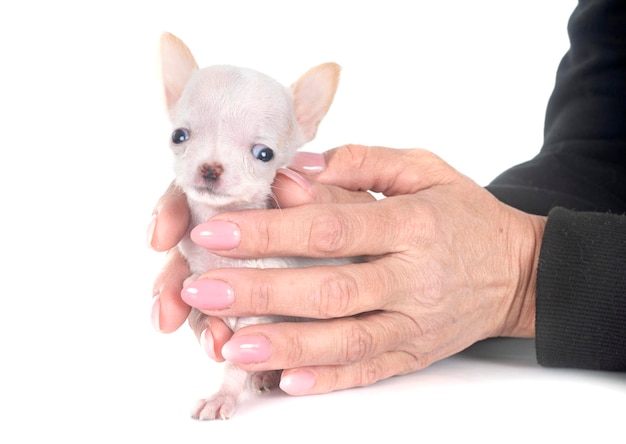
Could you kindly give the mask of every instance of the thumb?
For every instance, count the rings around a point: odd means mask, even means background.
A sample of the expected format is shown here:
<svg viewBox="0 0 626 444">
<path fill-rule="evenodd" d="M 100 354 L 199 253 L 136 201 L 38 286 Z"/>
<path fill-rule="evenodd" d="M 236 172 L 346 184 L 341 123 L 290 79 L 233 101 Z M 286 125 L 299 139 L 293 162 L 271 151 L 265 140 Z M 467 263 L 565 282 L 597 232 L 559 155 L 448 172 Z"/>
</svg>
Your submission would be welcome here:
<svg viewBox="0 0 626 444">
<path fill-rule="evenodd" d="M 187 230 L 190 216 L 186 197 L 182 190 L 177 187 L 172 183 L 158 201 L 153 213 L 153 218 L 148 229 L 148 245 L 157 251 L 166 251 L 176 246 Z"/>
<path fill-rule="evenodd" d="M 336 186 L 322 184 L 315 182 L 310 182 L 291 169 L 281 168 L 277 172 L 273 185 L 273 195 L 276 200 L 279 207 L 284 208 L 295 207 L 306 204 L 317 203 L 351 203 L 370 202 L 375 199 L 370 193 L 350 191 Z"/>
<path fill-rule="evenodd" d="M 329 184 L 355 191 L 362 191 L 369 190 L 389 196 L 414 193 L 438 185 L 448 184 L 458 177 L 459 173 L 435 154 L 421 149 L 398 149 L 372 146 L 352 145 L 347 145 L 330 150 L 325 153 L 326 168 L 314 176 L 314 180 L 320 183 Z"/>
</svg>

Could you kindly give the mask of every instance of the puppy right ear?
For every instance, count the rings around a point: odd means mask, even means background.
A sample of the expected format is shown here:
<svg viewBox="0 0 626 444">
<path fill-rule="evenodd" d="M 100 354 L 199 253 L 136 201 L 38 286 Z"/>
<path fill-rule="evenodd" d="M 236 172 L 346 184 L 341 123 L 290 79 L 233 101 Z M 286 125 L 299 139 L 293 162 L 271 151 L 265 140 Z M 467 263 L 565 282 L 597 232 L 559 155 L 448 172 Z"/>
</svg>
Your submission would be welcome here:
<svg viewBox="0 0 626 444">
<path fill-rule="evenodd" d="M 326 114 L 333 100 L 339 82 L 340 66 L 333 62 L 320 65 L 311 69 L 292 85 L 292 90 L 294 97 L 294 103 L 297 121 L 307 142 L 314 138 L 318 127 L 322 119 Z"/>
<path fill-rule="evenodd" d="M 163 85 L 166 106 L 170 114 L 178 101 L 183 91 L 186 84 L 193 72 L 197 70 L 198 66 L 190 50 L 181 40 L 172 34 L 166 32 L 162 34 L 160 41 L 160 55 L 161 77 Z"/>
</svg>

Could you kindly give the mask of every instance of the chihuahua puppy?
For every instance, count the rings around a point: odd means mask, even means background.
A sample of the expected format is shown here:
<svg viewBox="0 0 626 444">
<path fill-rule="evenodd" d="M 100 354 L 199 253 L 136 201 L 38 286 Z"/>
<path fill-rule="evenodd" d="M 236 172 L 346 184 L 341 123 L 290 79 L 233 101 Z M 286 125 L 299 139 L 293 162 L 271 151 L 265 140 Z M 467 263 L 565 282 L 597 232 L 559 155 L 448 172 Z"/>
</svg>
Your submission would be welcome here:
<svg viewBox="0 0 626 444">
<path fill-rule="evenodd" d="M 301 267 L 324 263 L 338 263 L 342 260 L 308 260 L 300 258 L 273 258 L 242 260 L 219 257 L 194 244 L 189 237 L 190 229 L 220 212 L 244 209 L 269 208 L 273 206 L 271 187 L 277 170 L 288 166 L 297 150 L 314 138 L 319 124 L 331 105 L 338 83 L 340 67 L 332 62 L 311 69 L 288 89 L 268 76 L 253 70 L 231 66 L 212 66 L 200 69 L 187 46 L 173 34 L 165 33 L 161 37 L 160 53 L 161 71 L 167 109 L 173 128 L 170 145 L 174 155 L 175 183 L 186 193 L 191 215 L 189 231 L 179 245 L 192 273 L 187 282 L 194 280 L 209 269 L 221 267 L 253 267 L 262 268 Z M 204 420 L 231 418 L 240 397 L 247 389 L 265 392 L 278 384 L 280 372 L 248 373 L 231 364 L 225 363 L 223 384 L 216 394 L 200 401 L 192 411 L 192 417 Z M 285 321 L 284 316 L 225 318 L 232 331 L 251 324 Z M 200 339 L 208 326 L 206 316 L 193 308 L 188 323 Z"/>
</svg>

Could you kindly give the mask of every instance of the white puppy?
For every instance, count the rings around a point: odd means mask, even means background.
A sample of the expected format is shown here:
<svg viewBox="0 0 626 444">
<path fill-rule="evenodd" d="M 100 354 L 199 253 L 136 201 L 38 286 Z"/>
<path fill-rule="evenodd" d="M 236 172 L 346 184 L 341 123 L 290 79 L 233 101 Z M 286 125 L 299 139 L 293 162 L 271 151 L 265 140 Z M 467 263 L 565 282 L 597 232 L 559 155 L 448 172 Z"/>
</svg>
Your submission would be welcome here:
<svg viewBox="0 0 626 444">
<path fill-rule="evenodd" d="M 272 207 L 271 188 L 277 169 L 287 167 L 298 149 L 315 136 L 318 126 L 331 104 L 338 84 L 340 67 L 332 62 L 311 69 L 289 89 L 266 75 L 249 69 L 230 66 L 213 66 L 200 69 L 188 48 L 176 36 L 166 33 L 161 38 L 161 65 L 166 104 L 173 127 L 171 147 L 174 154 L 176 184 L 186 193 L 191 213 L 190 229 L 220 212 L 243 209 Z M 192 412 L 193 417 L 199 419 L 227 419 L 233 414 L 240 396 L 247 388 L 263 391 L 275 386 L 280 376 L 278 372 L 248 373 L 231 364 L 226 364 L 223 383 L 218 393 L 199 402 Z M 220 267 L 247 267 L 268 268 L 308 266 L 322 262 L 292 258 L 241 260 L 218 257 L 190 241 L 189 232 L 178 246 L 188 262 L 192 274 L 188 282 L 210 269 Z M 227 318 L 227 322 L 234 331 L 246 325 L 277 321 L 286 319 L 273 316 L 260 318 Z M 188 321 L 198 338 L 207 327 L 207 317 L 194 308 Z M 330 259 L 324 263 L 338 263 Z"/>
</svg>

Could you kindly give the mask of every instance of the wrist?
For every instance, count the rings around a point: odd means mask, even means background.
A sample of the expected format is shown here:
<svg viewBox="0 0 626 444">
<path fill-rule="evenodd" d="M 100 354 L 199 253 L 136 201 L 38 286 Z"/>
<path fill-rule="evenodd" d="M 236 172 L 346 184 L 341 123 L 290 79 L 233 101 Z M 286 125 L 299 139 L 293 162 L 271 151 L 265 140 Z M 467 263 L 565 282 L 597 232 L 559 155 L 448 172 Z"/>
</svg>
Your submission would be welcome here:
<svg viewBox="0 0 626 444">
<path fill-rule="evenodd" d="M 515 236 L 517 253 L 513 257 L 517 258 L 512 265 L 516 268 L 516 277 L 512 281 L 513 286 L 509 293 L 510 301 L 508 305 L 508 311 L 503 329 L 502 336 L 517 337 L 535 337 L 536 295 L 536 286 L 540 251 L 547 218 L 543 216 L 539 216 L 524 214 L 522 218 L 524 228 Z"/>
</svg>

